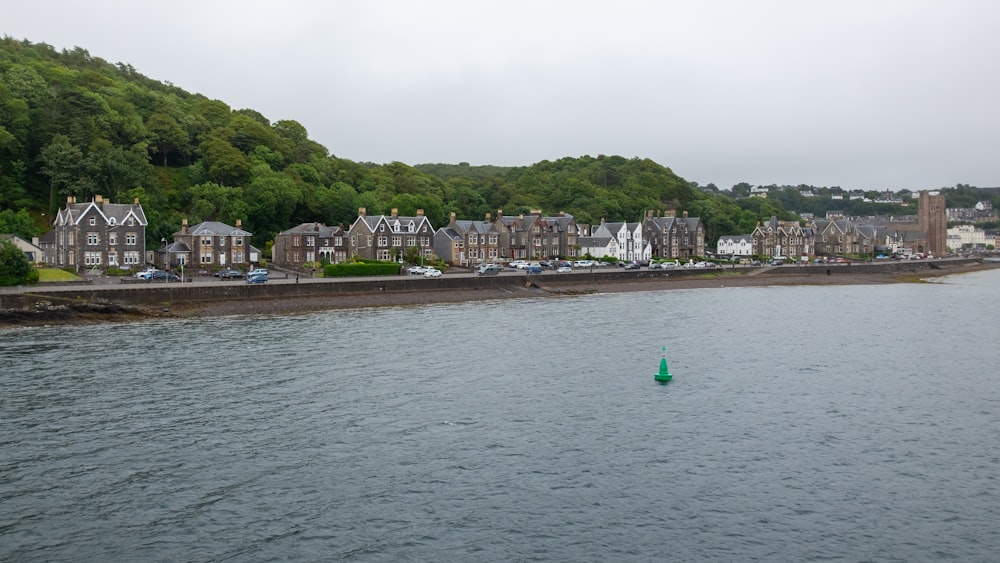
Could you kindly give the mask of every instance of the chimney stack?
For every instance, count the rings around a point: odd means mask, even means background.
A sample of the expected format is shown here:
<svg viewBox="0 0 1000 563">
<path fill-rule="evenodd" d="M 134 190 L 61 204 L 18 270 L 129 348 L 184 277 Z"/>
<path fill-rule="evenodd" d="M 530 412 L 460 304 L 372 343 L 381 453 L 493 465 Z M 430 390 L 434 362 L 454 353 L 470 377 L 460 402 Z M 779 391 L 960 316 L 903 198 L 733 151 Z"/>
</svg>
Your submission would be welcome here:
<svg viewBox="0 0 1000 563">
<path fill-rule="evenodd" d="M 397 218 L 398 214 L 398 208 L 392 208 L 391 211 L 391 217 L 393 218 Z"/>
<path fill-rule="evenodd" d="M 485 215 L 485 220 L 488 222 L 492 222 L 492 218 L 491 213 L 487 212 Z"/>
<path fill-rule="evenodd" d="M 237 229 L 240 229 L 242 226 L 241 219 L 237 219 L 235 225 Z"/>
<path fill-rule="evenodd" d="M 187 234 L 188 226 L 188 220 L 185 218 L 182 219 L 181 233 L 182 235 L 186 235 Z"/>
<path fill-rule="evenodd" d="M 418 209 L 416 210 L 416 214 L 419 218 L 420 217 L 424 216 L 424 210 L 422 209 Z"/>
<path fill-rule="evenodd" d="M 359 207 L 358 212 L 359 217 L 365 217 L 366 215 L 366 208 L 364 207 Z"/>
</svg>

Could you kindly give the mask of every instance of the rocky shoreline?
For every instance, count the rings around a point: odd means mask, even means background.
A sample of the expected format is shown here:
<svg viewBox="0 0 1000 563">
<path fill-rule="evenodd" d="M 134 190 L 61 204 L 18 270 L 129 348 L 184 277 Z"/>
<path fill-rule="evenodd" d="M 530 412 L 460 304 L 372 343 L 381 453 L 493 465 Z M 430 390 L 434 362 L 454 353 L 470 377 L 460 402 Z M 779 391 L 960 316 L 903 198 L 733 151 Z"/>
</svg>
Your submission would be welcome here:
<svg viewBox="0 0 1000 563">
<path fill-rule="evenodd" d="M 803 275 L 792 272 L 766 275 L 738 274 L 722 271 L 714 275 L 694 277 L 671 277 L 625 281 L 565 283 L 550 287 L 528 281 L 525 285 L 491 289 L 461 289 L 360 293 L 325 296 L 225 300 L 182 304 L 170 307 L 132 306 L 109 303 L 47 303 L 30 310 L 0 309 L 0 328 L 76 323 L 119 322 L 158 318 L 193 318 L 237 315 L 292 314 L 324 310 L 396 306 L 413 306 L 429 304 L 532 298 L 554 298 L 585 294 L 761 286 L 811 285 L 850 285 L 904 283 L 918 283 L 928 278 L 999 268 L 1000 263 L 984 262 L 918 272 L 874 273 L 846 273 L 829 276 Z"/>
</svg>

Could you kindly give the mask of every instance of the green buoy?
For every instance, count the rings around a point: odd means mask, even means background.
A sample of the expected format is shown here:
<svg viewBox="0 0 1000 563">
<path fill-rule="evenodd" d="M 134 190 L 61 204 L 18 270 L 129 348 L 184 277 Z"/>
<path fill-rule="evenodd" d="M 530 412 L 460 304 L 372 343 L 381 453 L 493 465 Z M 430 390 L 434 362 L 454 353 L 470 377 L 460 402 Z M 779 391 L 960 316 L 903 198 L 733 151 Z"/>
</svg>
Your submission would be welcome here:
<svg viewBox="0 0 1000 563">
<path fill-rule="evenodd" d="M 673 376 L 669 372 L 667 361 L 665 357 L 665 352 L 666 350 L 665 345 L 662 349 L 664 354 L 661 360 L 660 364 L 659 371 L 654 377 L 655 381 L 660 382 L 667 382 L 671 380 Z"/>
</svg>

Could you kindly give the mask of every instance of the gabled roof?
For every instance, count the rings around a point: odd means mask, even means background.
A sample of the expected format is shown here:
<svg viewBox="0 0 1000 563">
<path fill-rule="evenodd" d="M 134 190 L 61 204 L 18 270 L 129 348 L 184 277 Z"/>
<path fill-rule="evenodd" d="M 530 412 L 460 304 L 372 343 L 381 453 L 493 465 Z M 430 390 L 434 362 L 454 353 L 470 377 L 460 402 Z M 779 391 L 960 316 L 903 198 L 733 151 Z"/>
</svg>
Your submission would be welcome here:
<svg viewBox="0 0 1000 563">
<path fill-rule="evenodd" d="M 198 236 L 251 236 L 251 233 L 240 228 L 234 227 L 220 222 L 210 221 L 205 221 L 194 226 L 189 229 L 188 234 Z M 180 235 L 180 232 L 176 232 L 175 235 Z"/>
<path fill-rule="evenodd" d="M 312 222 L 302 223 L 290 229 L 278 233 L 278 235 L 313 235 L 324 238 L 339 236 L 343 236 L 345 230 L 340 226 L 328 226 L 324 224 Z"/>
<path fill-rule="evenodd" d="M 137 203 L 129 204 L 120 204 L 112 203 L 97 196 L 94 201 L 78 203 L 67 203 L 66 208 L 59 210 L 52 225 L 76 225 L 92 212 L 96 212 L 105 224 L 112 225 L 123 225 L 131 216 L 141 226 L 146 226 L 148 223 L 141 205 Z"/>
<path fill-rule="evenodd" d="M 464 241 L 464 236 L 452 228 L 445 227 L 441 229 L 438 229 L 435 234 L 435 238 L 442 237 L 446 238 L 454 242 L 460 241 Z"/>
<path fill-rule="evenodd" d="M 463 235 L 471 233 L 484 234 L 497 231 L 494 223 L 480 220 L 456 220 L 453 224 L 457 232 Z"/>
</svg>

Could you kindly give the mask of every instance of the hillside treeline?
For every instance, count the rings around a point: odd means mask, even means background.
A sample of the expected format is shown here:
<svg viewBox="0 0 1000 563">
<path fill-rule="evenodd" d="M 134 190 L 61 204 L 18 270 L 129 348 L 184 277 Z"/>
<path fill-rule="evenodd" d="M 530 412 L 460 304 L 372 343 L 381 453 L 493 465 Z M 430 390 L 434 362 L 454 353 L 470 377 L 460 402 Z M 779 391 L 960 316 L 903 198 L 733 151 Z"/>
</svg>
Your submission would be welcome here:
<svg viewBox="0 0 1000 563">
<path fill-rule="evenodd" d="M 599 155 L 540 162 L 526 167 L 471 166 L 467 164 L 360 163 L 340 158 L 309 137 L 306 127 L 293 120 L 272 121 L 254 109 L 234 109 L 224 103 L 145 76 L 126 63 L 111 64 L 80 48 L 58 51 L 49 45 L 4 37 L 0 42 L 0 229 L 27 237 L 47 231 L 53 215 L 71 195 L 83 202 L 98 194 L 120 203 L 140 199 L 149 220 L 148 241 L 158 241 L 179 229 L 184 217 L 192 224 L 208 219 L 234 224 L 239 218 L 261 248 L 279 231 L 303 222 L 350 225 L 361 206 L 371 214 L 387 213 L 394 208 L 406 216 L 421 208 L 437 228 L 445 224 L 453 211 L 459 218 L 480 219 L 501 209 L 508 215 L 539 209 L 550 215 L 565 210 L 583 223 L 639 220 L 645 210 L 686 212 L 705 221 L 711 243 L 721 234 L 749 233 L 761 217 L 794 218 L 779 203 L 762 199 L 733 199 L 726 193 L 709 193 L 652 160 Z"/>
</svg>

